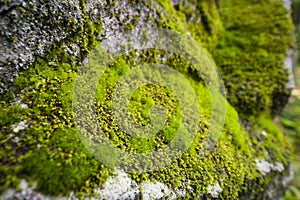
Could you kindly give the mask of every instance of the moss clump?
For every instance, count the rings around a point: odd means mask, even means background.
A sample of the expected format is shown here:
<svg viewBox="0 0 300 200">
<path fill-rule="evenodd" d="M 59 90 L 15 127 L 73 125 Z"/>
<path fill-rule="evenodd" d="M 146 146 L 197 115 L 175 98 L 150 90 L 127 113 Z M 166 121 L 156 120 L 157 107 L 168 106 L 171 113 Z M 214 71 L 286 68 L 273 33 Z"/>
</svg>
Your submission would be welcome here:
<svg viewBox="0 0 300 200">
<path fill-rule="evenodd" d="M 200 109 L 203 114 L 201 121 L 201 128 L 197 133 L 196 138 L 186 153 L 165 168 L 154 172 L 138 174 L 130 174 L 131 178 L 138 183 L 155 180 L 165 183 L 170 188 L 185 189 L 188 193 L 185 199 L 192 199 L 197 198 L 199 194 L 205 194 L 204 198 L 211 198 L 207 193 L 207 186 L 219 183 L 223 190 L 219 197 L 226 199 L 238 198 L 242 192 L 255 188 L 266 188 L 271 180 L 269 177 L 262 177 L 255 167 L 255 161 L 257 157 L 267 158 L 269 149 L 275 150 L 271 160 L 286 163 L 286 156 L 280 148 L 274 148 L 279 145 L 276 138 L 267 143 L 263 144 L 257 139 L 250 138 L 239 124 L 238 115 L 231 106 L 227 103 L 227 112 L 225 125 L 220 140 L 209 156 L 203 159 L 199 156 L 202 150 L 202 140 L 206 135 L 207 131 L 206 124 L 210 118 L 209 93 L 202 82 L 187 73 L 186 77 L 197 92 Z M 43 84 L 49 87 L 36 86 L 37 80 L 31 78 L 33 83 L 25 83 L 32 86 L 36 90 L 43 87 L 31 98 L 36 100 L 34 105 L 43 105 L 38 99 L 38 94 L 44 94 L 41 99 L 47 102 L 44 106 L 35 109 L 40 111 L 38 116 L 50 115 L 47 109 L 55 108 L 58 112 L 53 113 L 53 120 L 58 120 L 50 126 L 46 126 L 42 128 L 37 125 L 42 122 L 35 122 L 37 128 L 28 129 L 24 132 L 28 135 L 38 135 L 42 137 L 34 145 L 41 141 L 46 146 L 55 147 L 49 151 L 46 147 L 44 151 L 40 149 L 26 155 L 20 164 L 25 168 L 20 172 L 38 181 L 38 189 L 56 196 L 55 192 L 64 193 L 71 190 L 89 192 L 93 197 L 92 189 L 102 183 L 108 175 L 110 170 L 106 168 L 98 162 L 80 145 L 74 129 L 72 120 L 68 123 L 60 116 L 66 116 L 70 107 L 70 95 L 67 91 L 70 87 L 63 84 L 56 84 L 58 80 L 68 80 L 68 84 L 72 84 L 74 73 L 69 65 L 61 65 L 55 70 L 39 66 L 38 74 L 48 80 Z M 120 148 L 130 151 L 143 152 L 156 148 L 162 148 L 172 137 L 176 130 L 177 124 L 174 113 L 169 113 L 168 126 L 154 137 L 135 140 L 117 127 L 112 120 L 110 109 L 111 94 L 115 84 L 122 75 L 134 67 L 129 63 L 136 58 L 130 57 L 124 57 L 117 60 L 109 67 L 101 78 L 97 88 L 96 103 L 99 121 L 108 137 Z M 132 96 L 130 109 L 137 112 L 132 112 L 132 118 L 142 125 L 147 123 L 149 117 L 147 110 L 154 102 L 163 105 L 170 111 L 177 112 L 176 99 L 169 89 L 152 85 L 142 87 Z M 166 62 L 176 69 L 183 70 L 190 66 L 183 60 L 170 58 Z M 142 52 L 140 57 L 148 60 L 155 60 L 159 53 L 155 52 Z M 57 179 L 61 178 L 66 173 L 70 174 L 68 178 L 56 184 Z M 61 96 L 66 97 L 64 101 L 57 103 L 51 103 L 52 100 L 59 100 Z M 259 180 L 259 182 L 247 185 L 246 179 L 254 181 Z M 60 91 L 58 97 L 52 98 L 56 93 L 51 90 L 57 87 L 54 91 Z M 265 130 L 273 134 L 272 124 Z M 36 177 L 35 175 L 41 172 L 45 173 L 45 177 Z M 29 79 L 27 74 L 22 81 L 21 77 L 17 82 L 22 82 Z M 29 87 L 24 93 L 33 94 Z M 37 72 L 27 73 L 34 77 Z M 46 179 L 47 171 L 52 178 Z M 260 153 L 256 153 L 256 149 L 261 149 Z M 67 183 L 68 187 L 59 184 Z M 60 112 L 60 107 L 65 108 Z M 49 136 L 41 135 L 42 132 Z M 154 92 L 157 96 L 153 97 Z M 55 167 L 54 171 L 51 166 Z"/>
<path fill-rule="evenodd" d="M 44 61 L 43 63 L 36 63 L 35 67 L 31 68 L 18 77 L 15 81 L 16 86 L 20 92 L 17 97 L 23 102 L 27 103 L 28 108 L 22 108 L 16 105 L 12 105 L 5 108 L 6 104 L 2 104 L 1 113 L 3 117 L 12 116 L 9 120 L 1 120 L 1 142 L 2 147 L 1 154 L 3 155 L 1 165 L 1 190 L 18 184 L 19 177 L 32 181 L 37 181 L 37 189 L 47 194 L 56 195 L 62 194 L 67 195 L 70 191 L 75 190 L 85 192 L 92 192 L 88 189 L 92 184 L 97 185 L 104 182 L 110 171 L 89 154 L 82 143 L 76 131 L 73 127 L 73 122 L 71 109 L 72 99 L 72 91 L 73 81 L 75 74 L 71 66 L 67 64 L 59 65 L 54 69 L 49 67 Z M 12 134 L 12 125 L 21 121 L 25 121 L 30 127 Z M 17 143 L 14 139 L 18 138 Z"/>
<path fill-rule="evenodd" d="M 193 88 L 197 96 L 200 110 L 199 126 L 192 144 L 181 156 L 166 167 L 154 172 L 131 173 L 130 177 L 136 182 L 159 181 L 174 189 L 181 189 L 187 191 L 185 199 L 195 199 L 201 197 L 205 199 L 213 199 L 207 188 L 218 183 L 223 188 L 219 195 L 220 199 L 237 199 L 247 193 L 259 198 L 259 193 L 266 191 L 273 178 L 273 174 L 264 176 L 256 169 L 255 160 L 261 158 L 273 163 L 280 162 L 286 167 L 288 163 L 289 153 L 288 144 L 284 140 L 282 134 L 273 123 L 268 111 L 273 106 L 277 106 L 274 92 L 286 94 L 285 85 L 286 75 L 281 65 L 285 50 L 291 46 L 290 36 L 282 33 L 290 34 L 291 26 L 281 3 L 266 1 L 260 4 L 255 1 L 224 2 L 220 11 L 225 30 L 219 41 L 217 39 L 224 30 L 215 4 L 210 0 L 187 4 L 181 2 L 171 6 L 170 1 L 157 1 L 165 10 L 168 17 L 161 16 L 156 22 L 159 27 L 165 27 L 183 32 L 190 31 L 193 38 L 211 50 L 219 65 L 228 91 L 230 104 L 226 104 L 226 119 L 220 138 L 207 156 L 201 159 L 204 138 L 207 136 L 212 103 L 209 91 L 206 87 L 202 77 L 194 71 L 190 63 L 178 55 L 170 55 L 166 56 L 166 52 L 150 49 L 138 52 L 133 51 L 114 60 L 106 70 L 98 83 L 95 104 L 98 121 L 105 134 L 118 148 L 131 152 L 148 152 L 154 149 L 164 148 L 174 137 L 180 123 L 181 112 L 176 95 L 166 87 L 150 84 L 141 87 L 131 96 L 129 109 L 133 121 L 143 126 L 149 123 L 149 109 L 155 104 L 163 106 L 166 110 L 165 127 L 154 136 L 147 138 L 134 138 L 118 127 L 111 112 L 111 101 L 116 82 L 127 72 L 138 67 L 134 64 L 137 59 L 142 63 L 158 63 L 165 64 L 181 72 Z M 93 189 L 100 187 L 111 174 L 112 170 L 95 159 L 85 148 L 77 133 L 72 112 L 72 90 L 77 69 L 74 61 L 64 52 L 63 45 L 74 43 L 79 45 L 81 50 L 77 61 L 81 62 L 97 43 L 96 38 L 100 31 L 100 22 L 90 22 L 85 11 L 85 4 L 82 0 L 80 4 L 85 20 L 84 26 L 75 34 L 50 51 L 45 57 L 41 58 L 29 69 L 24 71 L 14 81 L 14 91 L 1 98 L 0 125 L 0 178 L 1 192 L 10 187 L 18 188 L 20 178 L 37 183 L 37 190 L 53 196 L 67 195 L 73 190 L 78 197 L 97 197 Z M 243 128 L 235 108 L 250 125 L 248 131 Z M 18 131 L 13 129 L 20 121 L 30 126 Z M 277 16 L 276 25 L 263 21 L 273 16 Z M 28 108 L 23 108 L 15 103 L 16 99 L 27 104 Z M 255 35 L 248 33 L 252 30 L 259 32 Z M 263 20 L 256 23 L 251 23 L 258 18 Z M 238 9 L 242 4 L 247 10 Z M 199 17 L 203 20 L 199 23 L 195 17 Z M 131 23 L 125 28 L 132 29 Z M 268 132 L 264 137 L 262 131 Z M 274 46 L 275 42 L 282 44 Z M 190 7 L 194 3 L 195 8 Z"/>
<path fill-rule="evenodd" d="M 277 114 L 283 107 L 286 103 L 289 92 L 286 88 L 287 82 L 287 72 L 283 66 L 283 62 L 286 50 L 294 47 L 293 32 L 294 30 L 292 22 L 288 15 L 288 11 L 283 6 L 283 2 L 271 0 L 259 1 L 250 1 L 243 0 L 239 1 L 222 1 L 220 13 L 225 30 L 221 36 L 217 46 L 212 53 L 215 60 L 221 71 L 228 93 L 228 100 L 238 111 L 241 117 L 246 118 L 252 115 L 259 115 L 270 110 L 273 115 Z"/>
<path fill-rule="evenodd" d="M 185 34 L 187 33 L 189 34 L 204 47 L 212 51 L 215 47 L 218 41 L 219 36 L 223 33 L 223 27 L 222 23 L 217 7 L 214 0 L 192 1 L 177 1 L 171 4 L 171 1 L 166 1 L 160 0 L 156 2 L 158 2 L 164 9 L 168 17 L 159 22 L 160 26 L 176 30 Z"/>
<path fill-rule="evenodd" d="M 207 194 L 207 186 L 215 184 L 219 182 L 224 191 L 220 196 L 225 199 L 233 198 L 238 198 L 240 192 L 244 190 L 245 185 L 244 178 L 252 179 L 261 178 L 261 174 L 255 170 L 255 149 L 251 148 L 249 137 L 240 125 L 238 119 L 238 115 L 231 106 L 227 103 L 227 112 L 225 125 L 219 141 L 211 153 L 206 158 L 201 158 L 203 143 L 201 140 L 207 135 L 207 126 L 211 113 L 209 92 L 202 81 L 199 82 L 199 77 L 186 73 L 185 75 L 196 92 L 198 98 L 200 110 L 203 116 L 200 120 L 201 127 L 197 133 L 193 144 L 189 147 L 188 151 L 179 158 L 173 161 L 171 165 L 157 171 L 139 174 L 133 173 L 130 174 L 131 178 L 138 183 L 155 180 L 166 184 L 169 188 L 186 190 L 187 194 L 186 199 L 192 199 L 196 198 L 201 194 Z M 98 88 L 98 114 L 101 125 L 104 128 L 106 136 L 111 138 L 115 145 L 122 149 L 129 151 L 143 152 L 164 147 L 166 142 L 172 139 L 172 134 L 177 133 L 178 123 L 175 114 L 171 112 L 166 125 L 155 137 L 134 140 L 118 127 L 111 119 L 110 105 L 111 97 L 115 83 L 125 73 L 136 66 L 129 63 L 138 58 L 133 58 L 124 57 L 111 65 L 101 77 Z M 141 111 L 132 113 L 132 118 L 137 120 L 140 125 L 147 122 L 148 117 L 146 113 L 143 117 L 143 112 L 147 111 L 146 107 L 152 105 L 153 101 L 164 106 L 168 110 L 172 110 L 178 112 L 176 106 L 176 99 L 168 89 L 149 84 L 147 87 L 142 87 L 134 93 L 131 99 L 131 103 L 133 111 Z M 170 57 L 161 64 L 167 64 L 180 71 L 187 71 L 190 65 L 183 60 Z M 147 63 L 159 56 L 160 52 L 149 50 L 153 53 L 145 52 L 141 52 L 138 59 L 142 59 L 141 64 L 146 59 Z M 269 181 L 266 177 L 265 184 L 266 188 Z M 157 95 L 153 98 L 153 92 Z M 203 195 L 208 198 L 211 195 Z M 231 187 L 233 183 L 236 187 Z M 164 98 L 167 94 L 168 98 Z"/>
<path fill-rule="evenodd" d="M 75 64 L 83 60 L 86 56 L 91 48 L 97 43 L 96 38 L 99 35 L 101 28 L 99 21 L 91 22 L 85 17 L 85 22 L 81 28 L 72 36 L 63 41 L 57 46 L 52 48 L 43 58 L 38 58 L 34 65 L 27 70 L 22 71 L 18 77 L 14 80 L 14 90 L 0 98 L 1 102 L 0 121 L 1 160 L 0 167 L 0 190 L 1 192 L 10 187 L 18 188 L 19 180 L 24 178 L 31 183 L 37 182 L 36 189 L 46 194 L 55 196 L 62 195 L 68 195 L 71 191 L 75 191 L 78 197 L 93 193 L 92 187 L 103 184 L 112 170 L 97 161 L 86 149 L 82 143 L 74 127 L 72 109 L 72 92 L 73 83 L 77 68 Z M 80 47 L 80 55 L 75 59 L 70 57 L 65 50 L 65 46 L 75 43 Z M 24 122 L 29 128 L 12 131 L 20 122 Z M 22 107 L 14 102 L 17 100 L 21 102 L 26 102 L 26 106 Z M 85 11 L 84 1 L 80 5 L 85 16 Z"/>
</svg>

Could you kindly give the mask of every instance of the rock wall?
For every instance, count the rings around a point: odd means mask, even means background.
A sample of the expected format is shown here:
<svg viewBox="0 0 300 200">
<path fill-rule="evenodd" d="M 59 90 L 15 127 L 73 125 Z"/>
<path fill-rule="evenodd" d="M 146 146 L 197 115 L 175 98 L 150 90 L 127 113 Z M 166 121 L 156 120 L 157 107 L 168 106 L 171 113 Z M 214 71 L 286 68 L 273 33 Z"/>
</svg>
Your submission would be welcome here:
<svg viewBox="0 0 300 200">
<path fill-rule="evenodd" d="M 159 199 L 163 198 L 178 199 L 280 199 L 292 178 L 290 163 L 291 148 L 284 135 L 272 120 L 283 108 L 289 95 L 288 84 L 288 73 L 283 64 L 289 49 L 295 48 L 294 44 L 293 27 L 288 10 L 283 1 L 273 0 L 187 1 L 110 1 L 94 0 L 42 1 L 38 0 L 22 1 L 0 1 L 1 32 L 0 81 L 0 185 L 1 199 L 93 198 L 98 199 Z M 207 63 L 214 66 L 214 60 L 224 82 L 226 92 L 226 112 L 224 124 L 215 144 L 210 146 L 209 153 L 201 158 L 205 139 L 210 133 L 212 113 L 211 93 L 207 90 L 206 73 L 199 74 L 191 64 L 182 57 L 152 48 L 126 52 L 111 63 L 99 82 L 95 96 L 95 110 L 99 124 L 103 127 L 104 133 L 117 147 L 130 152 L 144 152 L 163 147 L 173 139 L 180 122 L 180 113 L 176 96 L 166 88 L 153 85 L 141 87 L 131 100 L 132 117 L 141 127 L 149 122 L 149 107 L 156 103 L 166 108 L 167 112 L 166 128 L 161 130 L 156 137 L 148 139 L 131 137 L 117 126 L 110 109 L 115 83 L 127 72 L 136 68 L 137 59 L 140 63 L 159 63 L 167 65 L 180 72 L 191 84 L 197 96 L 200 116 L 197 120 L 199 124 L 193 141 L 185 151 L 169 165 L 154 171 L 126 172 L 99 162 L 99 158 L 88 150 L 77 129 L 72 108 L 74 104 L 74 85 L 83 66 L 92 66 L 98 58 L 90 56 L 95 48 L 112 38 L 123 38 L 127 31 L 149 30 L 159 28 L 175 31 L 190 38 L 198 45 L 205 48 L 195 54 L 197 59 L 204 60 L 200 65 L 204 70 Z M 149 31 L 147 36 L 154 40 L 155 36 Z M 225 95 L 220 93 L 219 99 L 224 99 Z M 115 156 L 110 151 L 107 156 Z M 116 50 L 107 48 L 111 53 Z M 93 135 L 93 131 L 87 133 Z"/>
</svg>

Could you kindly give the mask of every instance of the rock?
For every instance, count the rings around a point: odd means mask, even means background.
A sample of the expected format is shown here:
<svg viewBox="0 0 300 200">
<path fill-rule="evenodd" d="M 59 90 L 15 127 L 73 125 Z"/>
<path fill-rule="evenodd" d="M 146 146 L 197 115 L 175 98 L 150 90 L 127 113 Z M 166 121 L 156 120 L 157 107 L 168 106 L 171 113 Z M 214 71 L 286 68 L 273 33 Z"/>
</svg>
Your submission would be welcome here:
<svg viewBox="0 0 300 200">
<path fill-rule="evenodd" d="M 1 42 L 0 57 L 0 199 L 86 199 L 163 199 L 281 199 L 293 176 L 290 166 L 291 148 L 281 130 L 273 123 L 273 119 L 286 104 L 292 82 L 287 70 L 291 71 L 294 44 L 293 27 L 286 4 L 282 1 L 267 0 L 258 2 L 244 0 L 224 1 L 205 0 L 201 1 L 111 1 L 93 0 L 43 1 L 39 0 L 21 1 L 0 2 L 0 38 Z M 116 81 L 124 81 L 127 89 L 143 83 L 131 93 L 126 107 L 115 107 L 116 99 L 125 94 L 118 90 L 122 85 Z M 132 131 L 141 129 L 146 135 L 131 135 Z M 179 89 L 172 91 L 168 86 L 172 84 Z M 151 123 L 155 129 L 146 129 Z M 152 80 L 166 85 L 153 84 Z M 158 125 L 163 125 L 153 134 Z M 151 158 L 146 156 L 154 151 Z M 105 70 L 101 71 L 104 62 Z M 171 147 L 171 151 L 164 151 Z"/>
<path fill-rule="evenodd" d="M 295 63 L 295 51 L 294 49 L 290 49 L 286 51 L 286 58 L 284 60 L 284 66 L 288 71 L 289 75 L 288 78 L 287 89 L 290 90 L 294 89 L 295 87 L 295 81 L 293 73 L 294 73 L 294 64 L 292 63 Z"/>
</svg>

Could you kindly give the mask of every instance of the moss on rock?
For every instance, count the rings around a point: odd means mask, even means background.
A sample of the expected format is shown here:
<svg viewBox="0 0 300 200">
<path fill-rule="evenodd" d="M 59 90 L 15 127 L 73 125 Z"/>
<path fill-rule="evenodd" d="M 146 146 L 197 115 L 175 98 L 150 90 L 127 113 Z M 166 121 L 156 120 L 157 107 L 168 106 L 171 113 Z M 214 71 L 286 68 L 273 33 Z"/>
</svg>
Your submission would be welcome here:
<svg viewBox="0 0 300 200">
<path fill-rule="evenodd" d="M 270 110 L 272 115 L 279 113 L 287 102 L 289 92 L 287 89 L 287 71 L 283 66 L 283 61 L 286 56 L 285 53 L 289 48 L 295 48 L 294 29 L 292 21 L 289 15 L 289 11 L 284 7 L 282 1 L 267 0 L 259 2 L 257 1 L 230 1 L 221 1 L 221 6 L 220 13 L 223 24 L 226 31 L 222 35 L 219 40 L 218 45 L 212 53 L 218 66 L 219 66 L 228 91 L 228 99 L 233 106 L 237 109 L 241 117 L 247 117 L 253 115 L 257 115 Z"/>
<path fill-rule="evenodd" d="M 292 35 L 293 27 L 282 2 L 267 0 L 262 2 L 241 0 L 221 2 L 220 11 L 212 0 L 187 3 L 183 1 L 172 2 L 160 0 L 156 2 L 127 2 L 128 10 L 141 12 L 122 15 L 121 7 L 125 5 L 121 2 L 103 2 L 103 6 L 116 12 L 108 13 L 95 3 L 95 7 L 91 6 L 93 1 L 79 1 L 83 20 L 81 25 L 76 31 L 43 54 L 27 69 L 22 70 L 14 80 L 11 90 L 0 98 L 0 191 L 3 192 L 9 188 L 21 189 L 19 185 L 21 179 L 25 179 L 32 185 L 36 184 L 35 190 L 51 196 L 69 196 L 71 191 L 79 198 L 89 197 L 102 198 L 96 191 L 115 171 L 101 163 L 86 149 L 77 133 L 72 112 L 72 99 L 74 83 L 79 64 L 84 61 L 90 51 L 104 38 L 109 37 L 110 31 L 117 33 L 140 26 L 156 26 L 176 30 L 183 33 L 189 32 L 192 37 L 211 52 L 222 74 L 228 94 L 225 123 L 219 139 L 208 155 L 203 158 L 199 156 L 202 152 L 203 139 L 208 133 L 209 120 L 211 116 L 211 103 L 210 94 L 202 77 L 194 73 L 190 64 L 183 58 L 175 55 L 171 57 L 164 52 L 151 49 L 137 52 L 131 52 L 118 58 L 107 68 L 98 84 L 95 105 L 99 122 L 105 131 L 105 135 L 119 148 L 133 152 L 147 152 L 154 148 L 160 148 L 173 139 L 180 122 L 177 118 L 181 115 L 177 97 L 168 88 L 150 84 L 139 88 L 131 97 L 130 106 L 132 118 L 141 125 L 146 125 L 149 121 L 149 109 L 154 104 L 164 105 L 167 112 L 167 125 L 156 135 L 147 139 L 130 137 L 115 124 L 110 108 L 112 94 L 115 84 L 123 74 L 137 67 L 133 64 L 136 59 L 148 63 L 159 63 L 166 64 L 181 72 L 193 87 L 197 96 L 201 113 L 199 129 L 194 140 L 186 152 L 168 166 L 157 171 L 127 174 L 137 186 L 149 182 L 160 182 L 172 191 L 173 197 L 169 193 L 163 198 L 193 199 L 197 198 L 208 199 L 218 198 L 223 199 L 266 199 L 271 198 L 268 192 L 273 187 L 284 192 L 283 178 L 288 176 L 290 151 L 289 146 L 282 133 L 273 122 L 269 111 L 272 107 L 271 114 L 275 114 L 285 102 L 274 94 L 289 95 L 286 89 L 287 75 L 283 67 L 284 52 L 293 45 Z M 110 25 L 105 17 L 100 18 L 95 14 L 100 10 L 105 15 L 114 15 L 113 21 Z M 74 43 L 79 49 L 78 54 L 72 57 L 68 51 Z M 139 18 L 142 14 L 147 15 L 151 23 L 147 24 Z M 143 192 L 141 188 L 134 198 L 139 198 Z M 120 22 L 122 26 L 117 26 L 115 22 Z M 274 187 L 274 180 L 279 180 Z M 65 26 L 72 27 L 71 22 Z"/>
</svg>

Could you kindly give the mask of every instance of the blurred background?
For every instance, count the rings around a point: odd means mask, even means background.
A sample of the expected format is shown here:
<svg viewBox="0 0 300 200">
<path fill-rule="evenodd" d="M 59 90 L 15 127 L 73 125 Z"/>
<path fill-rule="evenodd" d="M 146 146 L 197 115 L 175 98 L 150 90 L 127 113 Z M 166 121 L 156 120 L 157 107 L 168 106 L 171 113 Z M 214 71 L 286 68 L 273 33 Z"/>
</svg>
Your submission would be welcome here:
<svg viewBox="0 0 300 200">
<path fill-rule="evenodd" d="M 300 0 L 293 0 L 293 19 L 295 26 L 295 31 L 297 42 L 297 63 L 295 63 L 294 73 L 295 77 L 296 86 L 292 93 L 289 104 L 288 104 L 283 112 L 279 118 L 279 122 L 280 122 L 285 132 L 289 137 L 291 141 L 294 146 L 294 150 L 295 154 L 293 160 L 294 179 L 287 192 L 283 200 L 300 200 Z"/>
</svg>

